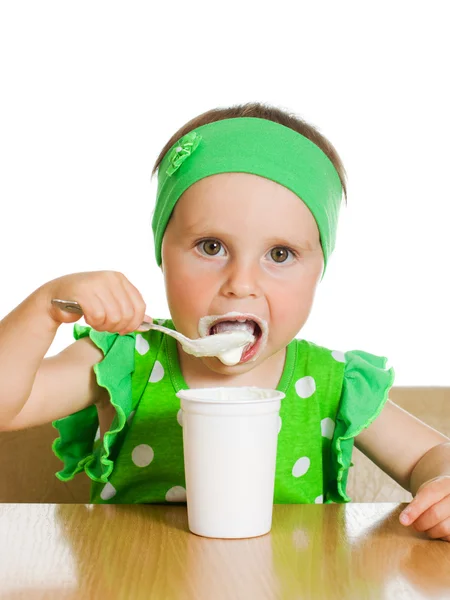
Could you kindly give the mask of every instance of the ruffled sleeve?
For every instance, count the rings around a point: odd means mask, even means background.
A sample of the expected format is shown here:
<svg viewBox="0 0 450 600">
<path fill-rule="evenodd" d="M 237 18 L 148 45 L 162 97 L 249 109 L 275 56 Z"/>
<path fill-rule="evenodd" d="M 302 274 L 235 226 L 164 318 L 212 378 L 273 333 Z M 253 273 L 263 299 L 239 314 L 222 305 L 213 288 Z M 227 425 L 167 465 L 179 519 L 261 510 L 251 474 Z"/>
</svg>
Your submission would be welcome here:
<svg viewBox="0 0 450 600">
<path fill-rule="evenodd" d="M 102 442 L 96 439 L 99 424 L 96 406 L 90 406 L 74 414 L 53 422 L 53 426 L 59 431 L 59 437 L 53 442 L 53 450 L 57 457 L 64 462 L 64 468 L 55 475 L 62 481 L 69 481 L 76 474 L 84 470 L 93 481 L 106 483 L 112 471 L 115 456 L 128 427 L 127 420 L 133 410 L 131 376 L 134 370 L 135 332 L 122 336 L 105 332 L 98 332 L 89 327 L 75 324 L 73 337 L 77 340 L 88 336 L 102 351 L 105 357 L 93 367 L 99 385 L 107 389 L 116 413 L 109 431 L 105 432 Z"/>
<path fill-rule="evenodd" d="M 351 500 L 346 493 L 346 488 L 349 470 L 352 465 L 351 461 L 355 437 L 364 429 L 368 427 L 380 414 L 388 398 L 389 391 L 394 381 L 394 370 L 386 368 L 387 358 L 356 350 L 345 353 L 346 363 L 340 401 L 331 448 L 332 456 L 332 476 L 330 488 L 327 495 L 327 502 L 347 502 Z"/>
</svg>

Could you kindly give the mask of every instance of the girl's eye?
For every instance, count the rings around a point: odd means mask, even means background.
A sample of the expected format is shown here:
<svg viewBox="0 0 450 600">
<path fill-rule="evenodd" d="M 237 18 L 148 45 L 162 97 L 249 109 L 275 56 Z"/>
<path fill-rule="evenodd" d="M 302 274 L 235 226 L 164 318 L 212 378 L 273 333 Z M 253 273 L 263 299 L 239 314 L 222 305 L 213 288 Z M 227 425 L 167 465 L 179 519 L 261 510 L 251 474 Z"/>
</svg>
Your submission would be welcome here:
<svg viewBox="0 0 450 600">
<path fill-rule="evenodd" d="M 198 245 L 201 249 L 206 255 L 213 256 L 217 255 L 222 247 L 222 244 L 216 240 L 212 239 L 210 240 L 205 240 L 199 243 Z"/>
<path fill-rule="evenodd" d="M 278 263 L 282 263 L 286 262 L 289 258 L 289 256 L 293 257 L 293 252 L 287 248 L 285 247 L 275 247 L 270 251 L 270 255 L 273 261 Z"/>
</svg>

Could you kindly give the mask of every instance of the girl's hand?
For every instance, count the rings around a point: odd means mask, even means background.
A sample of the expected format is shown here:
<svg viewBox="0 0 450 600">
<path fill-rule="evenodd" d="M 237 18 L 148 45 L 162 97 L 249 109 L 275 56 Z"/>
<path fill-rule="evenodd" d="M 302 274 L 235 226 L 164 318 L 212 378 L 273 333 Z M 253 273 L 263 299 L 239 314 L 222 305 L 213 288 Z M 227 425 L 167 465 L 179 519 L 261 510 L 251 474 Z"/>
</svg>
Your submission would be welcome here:
<svg viewBox="0 0 450 600">
<path fill-rule="evenodd" d="M 444 475 L 432 479 L 421 485 L 413 499 L 400 515 L 400 522 L 404 525 L 409 525 L 413 524 L 415 529 L 420 532 L 425 532 L 430 538 L 435 539 L 439 538 L 450 543 L 450 475 Z"/>
<path fill-rule="evenodd" d="M 51 304 L 51 299 L 55 298 L 64 300 L 77 301 L 83 310 L 85 322 L 97 331 L 117 332 L 122 335 L 137 330 L 144 320 L 152 322 L 151 318 L 145 315 L 146 305 L 140 293 L 123 274 L 113 271 L 98 271 L 94 272 L 77 273 L 64 276 L 49 282 L 40 288 L 40 293 L 44 295 L 45 306 L 51 318 L 57 323 L 72 323 L 80 319 L 79 315 L 65 312 Z"/>
</svg>

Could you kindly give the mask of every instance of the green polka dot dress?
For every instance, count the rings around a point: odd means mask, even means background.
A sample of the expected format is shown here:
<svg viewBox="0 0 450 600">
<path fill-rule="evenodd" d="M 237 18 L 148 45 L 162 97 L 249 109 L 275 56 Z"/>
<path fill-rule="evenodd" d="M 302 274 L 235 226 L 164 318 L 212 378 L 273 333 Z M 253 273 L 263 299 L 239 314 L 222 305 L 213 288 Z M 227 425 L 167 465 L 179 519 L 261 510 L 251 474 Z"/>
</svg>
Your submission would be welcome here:
<svg viewBox="0 0 450 600">
<path fill-rule="evenodd" d="M 74 330 L 76 340 L 87 336 L 103 351 L 104 359 L 93 367 L 98 384 L 107 389 L 116 412 L 110 430 L 99 440 L 97 408 L 93 405 L 53 423 L 60 433 L 53 445 L 54 452 L 64 463 L 64 468 L 56 476 L 65 482 L 84 470 L 92 480 L 91 503 L 174 503 L 186 501 L 182 432 L 182 414 L 176 392 L 187 387 L 179 366 L 177 345 L 175 339 L 155 331 L 119 336 L 76 324 Z M 394 378 L 393 369 L 386 369 L 386 358 L 359 351 L 333 351 L 304 340 L 294 339 L 287 347 L 284 370 L 277 389 L 285 393 L 280 411 L 274 503 L 312 503 L 347 502 L 346 486 L 355 436 L 372 422 L 382 410 Z M 174 329 L 173 322 L 166 320 L 163 325 Z"/>
</svg>

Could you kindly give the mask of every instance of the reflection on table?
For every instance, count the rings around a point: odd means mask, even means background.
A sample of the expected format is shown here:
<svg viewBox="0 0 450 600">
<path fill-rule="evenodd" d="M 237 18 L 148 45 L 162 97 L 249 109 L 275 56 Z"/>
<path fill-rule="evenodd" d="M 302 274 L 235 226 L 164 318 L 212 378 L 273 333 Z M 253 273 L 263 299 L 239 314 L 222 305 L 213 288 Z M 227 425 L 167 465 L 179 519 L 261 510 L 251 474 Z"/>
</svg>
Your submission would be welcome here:
<svg viewBox="0 0 450 600">
<path fill-rule="evenodd" d="M 199 600 L 206 599 L 299 599 L 303 598 L 334 599 L 450 598 L 450 543 L 433 541 L 397 523 L 402 504 L 302 505 L 275 505 L 272 532 L 267 536 L 245 540 L 220 540 L 201 538 L 188 532 L 185 506 L 2 504 L 0 508 L 0 565 L 1 599 L 117 599 Z"/>
</svg>

